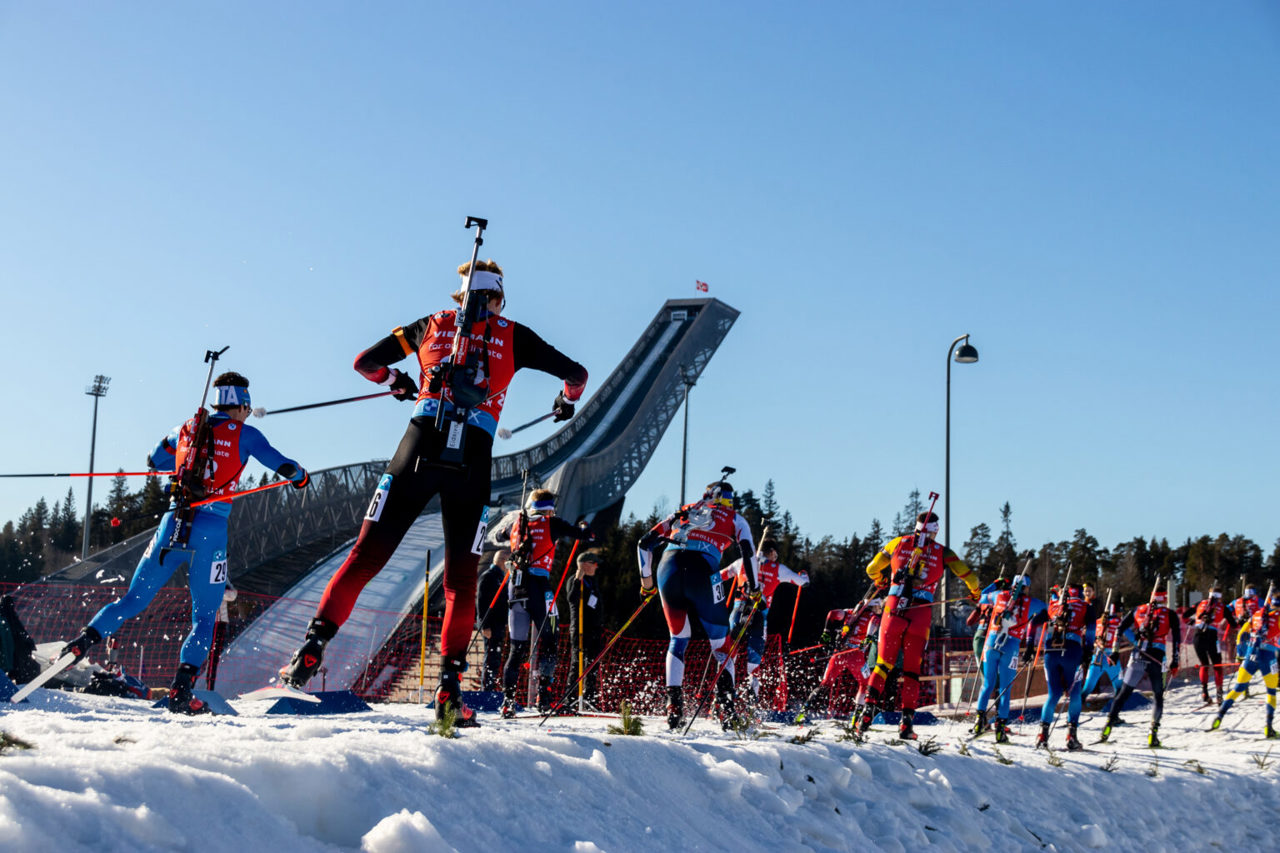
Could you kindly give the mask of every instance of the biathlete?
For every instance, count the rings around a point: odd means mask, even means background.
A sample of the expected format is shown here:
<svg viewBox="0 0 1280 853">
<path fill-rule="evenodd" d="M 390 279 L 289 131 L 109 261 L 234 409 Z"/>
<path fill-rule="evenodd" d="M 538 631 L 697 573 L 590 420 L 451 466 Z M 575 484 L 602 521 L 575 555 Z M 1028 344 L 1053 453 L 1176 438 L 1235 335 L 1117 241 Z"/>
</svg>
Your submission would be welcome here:
<svg viewBox="0 0 1280 853">
<path fill-rule="evenodd" d="M 733 489 L 727 481 L 709 483 L 701 500 L 681 508 L 653 527 L 637 544 L 642 595 L 659 594 L 671 638 L 666 655 L 667 721 L 672 731 L 684 723 L 682 692 L 686 650 L 691 634 L 690 614 L 698 618 L 709 639 L 712 653 L 721 670 L 715 687 L 721 725 L 727 730 L 741 723 L 734 704 L 734 660 L 725 660 L 730 649 L 729 615 L 725 605 L 727 594 L 718 567 L 723 552 L 736 545 L 743 561 L 744 578 L 740 583 L 750 601 L 758 607 L 763 595 L 756 575 L 752 534 L 746 521 L 733 507 Z M 653 564 L 653 552 L 664 540 L 667 544 L 655 571 Z"/>
<path fill-rule="evenodd" d="M 763 597 L 753 616 L 744 639 L 747 649 L 747 672 L 753 697 L 758 698 L 760 685 L 758 675 L 767 641 L 767 619 L 772 600 L 779 585 L 784 582 L 803 587 L 810 583 L 807 572 L 798 573 L 778 561 L 777 541 L 765 538 L 761 544 L 756 560 L 756 574 Z M 729 623 L 729 636 L 737 636 L 743 621 L 751 611 L 752 601 L 745 591 L 746 575 L 743 561 L 740 557 L 720 572 L 722 582 L 730 582 L 734 589 L 734 600 Z"/>
<path fill-rule="evenodd" d="M 1217 730 L 1234 703 L 1245 694 L 1245 690 L 1255 674 L 1261 673 L 1266 692 L 1266 723 L 1264 733 L 1266 738 L 1273 739 L 1280 737 L 1274 726 L 1274 717 L 1277 701 L 1277 692 L 1280 687 L 1280 610 L 1273 595 L 1254 612 L 1249 622 L 1241 627 L 1238 638 L 1248 649 L 1237 672 L 1234 685 L 1223 701 L 1210 730 Z"/>
<path fill-rule="evenodd" d="M 1041 725 L 1035 746 L 1047 748 L 1050 730 L 1056 718 L 1058 701 L 1066 693 L 1068 700 L 1068 731 L 1066 746 L 1070 752 L 1084 749 L 1078 738 L 1078 725 L 1082 706 L 1080 665 L 1084 648 L 1094 641 L 1094 625 L 1097 615 L 1092 605 L 1085 601 L 1081 584 L 1070 583 L 1037 619 L 1044 623 L 1040 637 L 1040 648 L 1048 692 L 1041 713 Z"/>
<path fill-rule="evenodd" d="M 172 503 L 138 564 L 126 594 L 97 612 L 82 633 L 63 648 L 62 655 L 71 651 L 79 661 L 92 645 L 115 633 L 124 621 L 140 614 L 179 567 L 187 568 L 192 607 L 192 628 L 181 646 L 179 667 L 168 694 L 169 711 L 194 715 L 208 712 L 208 706 L 191 692 L 196 676 L 208 656 L 228 574 L 227 527 L 232 504 L 228 499 L 194 507 L 187 544 L 171 544 L 179 511 Z M 212 457 L 201 479 L 205 497 L 225 496 L 238 490 L 239 479 L 250 456 L 300 488 L 308 486 L 309 475 L 297 462 L 280 454 L 255 427 L 245 423 L 251 412 L 248 378 L 229 371 L 213 379 L 214 400 L 208 421 Z M 193 450 L 195 418 L 175 427 L 148 456 L 148 466 L 161 471 L 175 471 Z"/>
<path fill-rule="evenodd" d="M 834 687 L 846 672 L 858 685 L 855 704 L 863 704 L 866 699 L 866 691 L 870 676 L 870 668 L 867 663 L 869 657 L 873 657 L 883 602 L 876 598 L 870 598 L 852 608 L 836 609 L 828 612 L 820 639 L 823 650 L 828 655 L 827 664 L 820 682 L 806 699 L 796 719 L 796 724 L 804 724 L 820 707 L 828 709 Z"/>
<path fill-rule="evenodd" d="M 1194 634 L 1193 645 L 1199 664 L 1198 674 L 1202 690 L 1201 699 L 1207 706 L 1211 701 L 1208 690 L 1209 675 L 1211 671 L 1216 687 L 1216 701 L 1220 706 L 1223 702 L 1224 682 L 1220 641 L 1219 626 L 1225 623 L 1227 630 L 1232 632 L 1237 628 L 1232 612 L 1222 603 L 1223 591 L 1216 582 L 1211 589 L 1208 597 L 1198 603 L 1193 616 Z"/>
<path fill-rule="evenodd" d="M 1011 714 L 1012 688 L 1019 670 L 1019 659 L 1026 665 L 1025 651 L 1033 647 L 1029 641 L 1033 620 L 1045 612 L 1045 603 L 1029 594 L 1030 578 L 1020 574 L 1013 581 L 1003 578 L 997 580 L 980 598 L 979 610 L 986 614 L 985 642 L 982 651 L 982 685 L 976 700 L 976 718 L 973 731 L 976 737 L 989 728 L 988 708 L 992 695 L 996 697 L 996 718 L 994 722 L 994 735 L 997 742 L 1003 743 L 1009 740 L 1008 724 Z"/>
<path fill-rule="evenodd" d="M 365 379 L 390 387 L 397 399 L 416 401 L 408 427 L 375 491 L 354 546 L 328 584 L 301 647 L 280 673 L 282 682 L 301 689 L 319 669 L 325 647 L 350 615 L 362 589 L 384 566 L 431 498 L 440 495 L 445 544 L 443 579 L 445 610 L 441 641 L 442 671 L 436 694 L 437 719 L 452 709 L 459 725 L 476 725 L 473 712 L 460 702 L 459 674 L 467 668 L 463 657 L 473 629 L 477 566 L 485 530 L 485 509 L 489 499 L 492 444 L 509 385 L 517 371 L 530 367 L 565 381 L 553 404 L 554 421 L 569 420 L 589 378 L 586 369 L 542 340 L 537 333 L 500 315 L 505 305 L 502 269 L 491 260 L 477 262 L 468 286 L 486 301 L 468 335 L 479 351 L 482 364 L 476 375 L 476 388 L 465 389 L 484 400 L 468 410 L 462 466 L 442 462 L 448 431 L 435 429 L 434 420 L 442 404 L 447 415 L 454 413 L 453 390 L 428 382 L 452 351 L 460 309 L 444 310 L 398 328 L 356 357 L 354 367 Z M 410 356 L 418 361 L 420 389 L 409 375 L 389 366 Z M 465 287 L 471 262 L 457 268 Z M 462 307 L 466 293 L 460 289 L 452 297 Z"/>
<path fill-rule="evenodd" d="M 1165 683 L 1163 668 L 1168 655 L 1170 682 L 1176 675 L 1179 667 L 1180 649 L 1180 622 L 1176 613 L 1167 606 L 1167 592 L 1155 589 L 1149 602 L 1140 606 L 1125 616 L 1117 630 L 1135 645 L 1122 678 L 1122 683 L 1108 708 L 1108 717 L 1100 736 L 1100 741 L 1105 742 L 1118 721 L 1119 713 L 1144 676 L 1148 677 L 1153 693 L 1154 711 L 1147 745 L 1153 747 L 1160 747 L 1158 731 L 1162 715 Z"/>
<path fill-rule="evenodd" d="M 524 511 L 513 511 L 502 520 L 489 536 L 491 543 L 507 545 L 515 561 L 507 587 L 509 605 L 508 628 L 510 643 L 503 675 L 503 702 L 500 713 L 507 718 L 515 717 L 518 705 L 517 684 L 520 672 L 529 656 L 532 640 L 538 638 L 537 706 L 543 714 L 551 710 L 551 686 L 558 660 L 550 571 L 554 563 L 557 543 L 564 539 L 594 542 L 594 535 L 584 526 L 576 526 L 555 515 L 555 495 L 547 489 L 536 489 L 528 497 Z"/>
<path fill-rule="evenodd" d="M 1094 633 L 1094 650 L 1081 693 L 1082 699 L 1086 699 L 1096 688 L 1104 674 L 1108 677 L 1113 694 L 1120 688 L 1121 669 L 1115 648 L 1119 635 L 1119 626 L 1122 620 L 1118 604 L 1113 602 L 1107 605 L 1108 611 L 1099 616 L 1095 624 Z"/>
<path fill-rule="evenodd" d="M 978 576 L 949 548 L 935 541 L 939 527 L 937 513 L 923 512 L 917 518 L 916 533 L 897 537 L 886 543 L 867 566 L 866 571 L 878 588 L 885 592 L 876 662 L 867 691 L 867 703 L 856 718 L 859 730 L 868 730 L 878 710 L 889 674 L 894 667 L 900 650 L 903 657 L 900 694 L 902 715 L 899 732 L 902 739 L 914 739 L 914 714 L 919 695 L 919 672 L 924 648 L 928 640 L 933 602 L 944 571 L 949 570 L 965 583 L 973 600 L 979 597 Z"/>
</svg>

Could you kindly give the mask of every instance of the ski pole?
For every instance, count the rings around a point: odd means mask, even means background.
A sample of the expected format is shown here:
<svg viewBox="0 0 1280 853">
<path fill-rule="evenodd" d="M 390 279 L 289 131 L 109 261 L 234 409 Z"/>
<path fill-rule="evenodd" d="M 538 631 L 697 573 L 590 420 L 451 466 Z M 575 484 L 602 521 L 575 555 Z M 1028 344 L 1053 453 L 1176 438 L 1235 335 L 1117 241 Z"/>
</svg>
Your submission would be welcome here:
<svg viewBox="0 0 1280 853">
<path fill-rule="evenodd" d="M 623 636 L 626 630 L 650 601 L 657 597 L 656 591 L 644 597 L 641 603 L 614 635 L 610 641 L 601 652 L 579 677 L 578 682 L 580 682 L 595 669 L 608 653 L 616 642 Z M 539 726 L 543 723 L 554 713 L 556 708 L 561 707 L 565 701 L 578 688 L 578 683 L 576 682 L 562 697 L 560 701 L 552 705 L 552 709 L 544 714 L 539 721 Z"/>
<path fill-rule="evenodd" d="M 701 714 L 711 693 L 715 690 L 720 676 L 727 668 L 732 661 L 742 640 L 745 636 L 761 600 L 757 598 L 753 604 L 751 609 L 739 630 L 738 635 L 725 657 L 724 662 L 719 666 L 711 683 L 709 691 L 701 695 L 698 706 L 680 737 L 684 737 Z"/>
<path fill-rule="evenodd" d="M 788 646 L 792 642 L 792 638 L 794 629 L 800 596 L 803 586 L 797 586 L 796 589 L 795 600 L 787 640 Z"/>
<path fill-rule="evenodd" d="M 428 548 L 425 561 L 424 578 L 423 609 L 421 624 L 418 700 L 420 705 L 423 701 L 425 674 L 425 662 L 427 647 L 427 635 L 429 580 L 429 575 L 431 563 L 431 552 Z"/>
<path fill-rule="evenodd" d="M 375 393 L 316 403 L 271 410 L 260 407 L 252 409 L 252 415 L 260 418 L 264 416 L 305 410 L 378 398 L 391 395 L 397 392 L 389 391 Z"/>
<path fill-rule="evenodd" d="M 279 481 L 256 487 L 250 489 L 219 496 L 215 496 L 191 503 L 189 506 L 193 508 L 217 502 L 228 501 L 247 495 L 282 486 L 287 484 L 291 484 L 291 480 L 281 480 Z"/>
<path fill-rule="evenodd" d="M 45 478 L 68 477 L 106 477 L 129 476 L 167 476 L 173 472 L 161 471 L 129 472 L 119 472 L 65 473 L 33 473 L 11 474 L 0 474 L 0 478 Z"/>
<path fill-rule="evenodd" d="M 514 434 L 524 430 L 544 421 L 554 416 L 555 412 L 549 412 L 513 429 L 498 428 L 497 435 L 500 439 L 510 439 Z"/>
</svg>

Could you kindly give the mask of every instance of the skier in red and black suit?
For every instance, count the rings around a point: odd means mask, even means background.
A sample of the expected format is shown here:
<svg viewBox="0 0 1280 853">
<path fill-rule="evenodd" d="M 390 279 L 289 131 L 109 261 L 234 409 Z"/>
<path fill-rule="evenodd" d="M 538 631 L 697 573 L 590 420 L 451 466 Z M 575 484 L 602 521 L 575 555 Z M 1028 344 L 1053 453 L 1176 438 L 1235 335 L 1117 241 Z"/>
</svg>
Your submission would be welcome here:
<svg viewBox="0 0 1280 853">
<path fill-rule="evenodd" d="M 761 665 L 767 642 L 767 627 L 768 613 L 778 586 L 784 582 L 803 587 L 810 581 L 807 572 L 796 572 L 778 561 L 778 546 L 775 539 L 763 539 L 756 557 L 756 573 L 763 596 L 761 603 L 756 609 L 743 641 L 747 647 L 747 672 L 753 697 L 759 698 L 760 681 L 757 673 Z M 721 580 L 734 586 L 734 600 L 729 623 L 730 636 L 739 634 L 743 620 L 752 610 L 752 604 L 745 592 L 745 577 L 743 562 L 740 558 L 721 571 Z"/>
<path fill-rule="evenodd" d="M 978 577 L 951 549 L 935 541 L 938 529 L 938 515 L 932 511 L 919 514 L 915 533 L 894 538 L 878 552 L 866 569 L 873 582 L 886 593 L 880 630 L 877 660 L 867 691 L 867 702 L 856 722 L 862 730 L 868 729 L 876 714 L 886 682 L 901 650 L 903 657 L 900 698 L 902 713 L 900 737 L 914 740 L 913 719 L 919 692 L 919 668 L 928 638 L 934 597 L 944 572 L 948 569 L 966 584 L 971 598 L 976 601 L 979 595 Z"/>
<path fill-rule="evenodd" d="M 1154 710 L 1148 746 L 1159 747 L 1158 731 L 1162 715 L 1165 683 L 1163 665 L 1167 654 L 1170 660 L 1169 681 L 1176 677 L 1179 666 L 1181 629 L 1177 614 L 1167 606 L 1167 592 L 1155 590 L 1149 603 L 1141 605 L 1123 618 L 1118 630 L 1134 643 L 1134 648 L 1122 678 L 1122 682 L 1108 709 L 1108 718 L 1100 736 L 1103 742 L 1108 738 L 1126 701 L 1136 688 L 1145 674 L 1153 690 Z"/>
<path fill-rule="evenodd" d="M 517 703 L 516 690 L 520 671 L 529 655 L 532 638 L 538 638 L 537 702 L 539 711 L 551 711 L 551 681 L 557 665 L 557 641 L 552 613 L 553 591 L 550 575 L 558 541 L 568 538 L 593 542 L 595 536 L 584 526 L 576 526 L 554 515 L 555 495 L 547 489 L 536 489 L 529 496 L 524 511 L 510 512 L 490 535 L 490 541 L 507 542 L 515 562 L 508 585 L 509 610 L 508 627 L 510 646 L 503 677 L 504 699 L 501 712 L 504 717 L 515 717 Z"/>
<path fill-rule="evenodd" d="M 753 538 L 746 520 L 734 509 L 732 486 L 723 480 L 708 485 L 701 500 L 685 506 L 654 526 L 639 542 L 637 548 L 643 595 L 659 592 L 671 638 L 666 658 L 666 679 L 668 694 L 668 726 L 674 730 L 684 723 L 682 693 L 684 656 L 691 634 L 690 613 L 700 619 L 717 662 L 723 666 L 715 687 L 722 726 L 727 730 L 740 722 L 734 706 L 734 661 L 725 659 L 730 649 L 729 614 L 724 604 L 727 595 L 718 566 L 722 553 L 736 544 L 743 560 L 745 593 L 757 607 L 764 597 L 756 574 Z M 667 543 L 656 571 L 653 567 L 653 550 L 663 542 Z"/>
<path fill-rule="evenodd" d="M 396 329 L 357 357 L 354 369 L 370 381 L 391 387 L 397 400 L 416 400 L 410 423 L 374 494 L 354 547 L 327 587 L 301 647 L 281 673 L 283 682 L 301 688 L 319 668 L 325 645 L 348 618 L 362 589 L 382 568 L 430 499 L 440 495 L 445 540 L 444 585 L 446 603 L 442 637 L 442 673 L 435 700 L 438 718 L 447 706 L 457 711 L 460 725 L 474 724 L 474 714 L 460 703 L 459 673 L 467 667 L 463 658 L 473 626 L 476 573 L 485 523 L 485 507 L 490 499 L 491 446 L 509 383 L 518 369 L 533 368 L 565 381 L 553 404 L 556 422 L 569 419 L 589 377 L 585 368 L 546 343 L 533 331 L 499 315 L 505 304 L 501 267 L 491 261 L 481 261 L 470 278 L 470 289 L 489 296 L 478 320 L 468 332 L 472 343 L 479 349 L 481 362 L 476 381 L 485 400 L 469 410 L 462 466 L 440 464 L 447 432 L 435 429 L 434 421 L 442 400 L 447 414 L 455 410 L 450 389 L 432 391 L 427 380 L 452 351 L 459 310 L 447 309 Z M 409 375 L 388 366 L 409 357 L 417 358 L 421 390 Z M 458 268 L 465 284 L 470 262 Z M 465 293 L 460 289 L 452 298 L 462 306 Z"/>
<path fill-rule="evenodd" d="M 872 597 L 853 608 L 831 610 L 827 615 L 820 641 L 829 658 L 819 685 L 810 693 L 796 719 L 796 723 L 804 723 L 818 707 L 829 703 L 831 692 L 843 674 L 848 673 L 859 686 L 855 702 L 860 704 L 865 701 L 870 669 L 866 664 L 869 656 L 873 656 L 883 601 Z"/>
<path fill-rule="evenodd" d="M 1199 677 L 1202 688 L 1202 701 L 1207 704 L 1211 702 L 1208 690 L 1209 675 L 1212 670 L 1216 688 L 1216 700 L 1219 705 L 1223 702 L 1223 676 L 1219 628 L 1222 623 L 1227 624 L 1229 635 L 1235 631 L 1236 624 L 1232 614 L 1222 602 L 1223 592 L 1221 586 L 1215 582 L 1208 597 L 1197 604 L 1193 618 L 1194 632 L 1193 645 L 1199 664 Z"/>
</svg>

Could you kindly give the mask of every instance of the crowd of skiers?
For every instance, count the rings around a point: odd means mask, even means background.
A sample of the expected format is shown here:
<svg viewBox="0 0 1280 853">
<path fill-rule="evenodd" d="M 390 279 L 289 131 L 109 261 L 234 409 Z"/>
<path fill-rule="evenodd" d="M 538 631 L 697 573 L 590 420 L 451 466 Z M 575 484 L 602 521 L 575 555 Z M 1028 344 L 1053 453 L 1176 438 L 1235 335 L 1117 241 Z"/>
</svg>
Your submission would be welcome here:
<svg viewBox="0 0 1280 853">
<path fill-rule="evenodd" d="M 414 406 L 406 431 L 374 493 L 354 546 L 328 584 L 298 650 L 280 671 L 280 683 L 302 690 L 320 667 L 326 646 L 350 615 L 363 588 L 380 571 L 430 499 L 440 496 L 445 542 L 441 677 L 435 693 L 436 713 L 466 727 L 479 724 L 461 697 L 460 678 L 475 630 L 485 633 L 483 686 L 503 689 L 503 716 L 516 714 L 518 676 L 555 614 L 550 572 L 558 543 L 569 538 L 589 545 L 575 568 L 579 620 L 593 619 L 592 657 L 601 656 L 591 531 L 555 516 L 555 495 L 539 488 L 497 525 L 487 525 L 492 447 L 508 386 L 522 367 L 545 372 L 564 382 L 551 407 L 555 421 L 569 420 L 588 380 L 585 368 L 501 313 L 506 303 L 502 268 L 471 254 L 451 307 L 398 327 L 355 357 L 356 372 Z M 923 656 L 941 581 L 948 571 L 960 580 L 973 604 L 974 648 L 980 680 L 973 725 L 975 736 L 991 730 L 998 741 L 1008 739 L 1012 689 L 1027 668 L 1042 668 L 1048 691 L 1040 716 L 1039 745 L 1047 745 L 1061 699 L 1067 699 L 1067 749 L 1081 749 L 1078 732 L 1082 700 L 1106 675 L 1115 691 L 1100 737 L 1107 738 L 1129 696 L 1145 680 L 1155 696 L 1149 743 L 1157 746 L 1165 683 L 1180 667 L 1181 621 L 1158 584 L 1149 599 L 1126 613 L 1109 600 L 1100 606 L 1094 587 L 1069 578 L 1043 601 L 1032 596 L 1025 573 L 981 587 L 977 574 L 937 538 L 939 518 L 930 509 L 917 517 L 914 531 L 886 542 L 865 569 L 872 583 L 863 602 L 829 612 L 821 638 L 828 660 L 819 685 L 805 702 L 798 721 L 814 718 L 845 673 L 859 684 L 852 726 L 864 732 L 882 711 L 900 711 L 899 736 L 913 739 Z M 212 377 L 213 407 L 173 429 L 148 456 L 149 466 L 173 473 L 174 497 L 124 596 L 99 611 L 63 650 L 63 661 L 77 660 L 144 608 L 179 566 L 188 570 L 193 619 L 169 696 L 169 710 L 193 715 L 209 710 L 191 692 L 195 677 L 209 653 L 227 574 L 226 521 L 246 462 L 253 456 L 301 490 L 311 481 L 304 467 L 277 451 L 246 419 L 251 411 L 248 379 L 235 372 Z M 744 703 L 737 693 L 735 651 L 746 648 L 748 696 L 757 695 L 769 607 L 779 583 L 808 584 L 808 577 L 778 562 L 777 543 L 765 535 L 758 551 L 726 478 L 709 484 L 702 497 L 658 522 L 637 544 L 642 603 L 660 599 L 670 636 L 665 661 L 668 725 L 674 729 L 687 724 L 683 687 L 686 652 L 695 619 L 711 642 L 716 713 L 726 729 L 744 723 Z M 1211 678 L 1220 708 L 1215 727 L 1261 673 L 1267 696 L 1266 736 L 1272 737 L 1277 687 L 1277 608 L 1254 588 L 1227 604 L 1217 586 L 1191 615 L 1202 695 L 1208 704 Z M 534 673 L 539 710 L 557 710 L 555 643 L 544 643 Z M 1240 668 L 1225 696 L 1221 641 L 1234 634 Z M 487 543 L 499 553 L 476 592 L 478 563 Z M 485 221 L 469 219 L 479 248 Z M 391 366 L 409 358 L 417 369 L 407 373 Z M 503 628 L 509 639 L 505 665 L 500 666 Z M 722 570 L 723 556 L 733 548 L 739 559 Z"/>
</svg>

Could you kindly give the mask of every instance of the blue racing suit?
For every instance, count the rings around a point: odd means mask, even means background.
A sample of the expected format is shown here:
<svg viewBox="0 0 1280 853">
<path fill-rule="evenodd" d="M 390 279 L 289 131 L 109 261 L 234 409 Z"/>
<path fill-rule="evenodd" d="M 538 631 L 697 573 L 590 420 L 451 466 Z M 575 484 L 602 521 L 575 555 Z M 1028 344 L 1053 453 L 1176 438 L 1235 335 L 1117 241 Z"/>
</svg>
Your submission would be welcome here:
<svg viewBox="0 0 1280 853">
<path fill-rule="evenodd" d="M 192 629 L 181 647 L 180 662 L 198 667 L 203 664 L 209 652 L 215 623 L 227 578 L 227 525 L 232 501 L 220 501 L 195 508 L 187 547 L 172 547 L 170 541 L 177 521 L 174 506 L 163 516 L 156 532 L 139 562 L 126 594 L 100 610 L 88 624 L 104 638 L 115 633 L 123 622 L 141 613 L 178 568 L 187 568 L 192 605 Z M 240 470 L 251 457 L 302 487 L 308 480 L 308 472 L 276 450 L 256 428 L 236 421 L 225 413 L 215 412 L 208 419 L 216 441 L 227 441 L 231 452 L 238 451 Z M 149 462 L 160 471 L 173 471 L 180 425 L 161 441 L 149 457 Z M 238 469 L 233 478 L 222 484 L 218 491 L 227 492 L 235 490 L 239 475 Z"/>
</svg>

